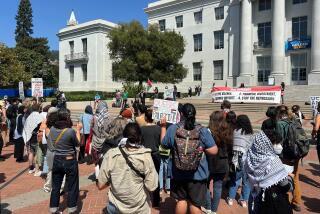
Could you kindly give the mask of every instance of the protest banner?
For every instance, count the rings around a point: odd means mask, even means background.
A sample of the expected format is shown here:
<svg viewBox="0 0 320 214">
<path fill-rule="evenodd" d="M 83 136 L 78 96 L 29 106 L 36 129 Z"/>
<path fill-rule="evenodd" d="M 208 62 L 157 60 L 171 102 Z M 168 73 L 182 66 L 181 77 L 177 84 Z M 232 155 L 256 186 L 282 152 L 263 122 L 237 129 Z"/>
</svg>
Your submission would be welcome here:
<svg viewBox="0 0 320 214">
<path fill-rule="evenodd" d="M 256 86 L 258 87 L 242 88 L 220 87 L 214 87 L 212 90 L 212 97 L 215 102 L 223 102 L 223 100 L 227 100 L 234 103 L 269 103 L 278 104 L 280 103 L 281 95 L 281 87 L 279 86 L 260 86 L 262 87 Z"/>
<path fill-rule="evenodd" d="M 169 123 L 173 123 L 173 124 L 177 123 L 177 119 L 179 118 L 178 113 L 178 102 L 174 101 L 165 100 L 159 99 L 155 99 L 154 101 L 152 118 L 156 121 L 159 121 L 162 117 L 166 116 L 168 124 Z"/>
<path fill-rule="evenodd" d="M 31 84 L 32 88 L 32 96 L 35 97 L 43 97 L 43 82 L 42 78 L 32 78 Z"/>
<path fill-rule="evenodd" d="M 20 99 L 24 99 L 25 95 L 24 97 L 24 86 L 22 81 L 20 81 L 18 86 L 19 90 L 19 95 Z"/>
<path fill-rule="evenodd" d="M 173 88 L 171 89 L 165 89 L 164 94 L 164 99 L 173 99 L 174 98 L 173 93 L 174 93 L 174 89 Z"/>
<path fill-rule="evenodd" d="M 320 96 L 310 96 L 310 103 L 311 105 L 313 118 L 317 115 L 318 111 L 317 110 L 318 104 L 320 101 Z"/>
</svg>

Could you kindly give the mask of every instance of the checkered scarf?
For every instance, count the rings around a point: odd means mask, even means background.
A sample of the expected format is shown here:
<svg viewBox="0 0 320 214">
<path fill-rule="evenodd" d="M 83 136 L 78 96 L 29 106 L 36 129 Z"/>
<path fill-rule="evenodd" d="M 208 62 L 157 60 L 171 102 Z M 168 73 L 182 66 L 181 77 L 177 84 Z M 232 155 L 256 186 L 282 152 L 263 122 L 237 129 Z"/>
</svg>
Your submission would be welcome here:
<svg viewBox="0 0 320 214">
<path fill-rule="evenodd" d="M 248 175 L 249 182 L 253 196 L 258 195 L 261 190 L 265 191 L 264 190 L 278 183 L 284 179 L 288 176 L 288 174 L 283 165 L 280 159 L 276 154 L 274 150 L 271 142 L 268 137 L 263 133 L 265 132 L 261 132 L 257 134 L 256 133 L 253 144 L 248 151 L 246 156 L 245 167 L 245 171 Z"/>
<path fill-rule="evenodd" d="M 104 122 L 104 120 L 108 119 L 109 117 L 108 108 L 106 103 L 104 102 L 99 102 L 98 106 L 97 107 L 96 114 L 98 129 L 99 129 L 103 126 Z"/>
</svg>

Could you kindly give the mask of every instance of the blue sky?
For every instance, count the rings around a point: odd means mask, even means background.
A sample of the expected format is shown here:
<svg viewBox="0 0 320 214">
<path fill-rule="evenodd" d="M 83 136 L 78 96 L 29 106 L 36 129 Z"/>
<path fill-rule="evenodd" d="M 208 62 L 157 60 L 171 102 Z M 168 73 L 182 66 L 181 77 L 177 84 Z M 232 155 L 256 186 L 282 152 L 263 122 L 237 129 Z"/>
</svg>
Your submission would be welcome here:
<svg viewBox="0 0 320 214">
<path fill-rule="evenodd" d="M 134 19 L 141 21 L 145 26 L 147 22 L 147 17 L 143 10 L 149 2 L 153 2 L 156 0 L 30 0 L 32 5 L 33 13 L 34 37 L 48 37 L 50 48 L 54 50 L 58 50 L 58 39 L 56 35 L 60 28 L 66 27 L 66 23 L 73 8 L 77 19 L 79 23 L 96 19 L 104 19 L 115 23 L 124 22 L 128 22 Z M 20 0 L 0 0 L 0 41 L 10 47 L 14 47 L 15 45 L 14 33 L 16 24 L 15 18 Z"/>
</svg>

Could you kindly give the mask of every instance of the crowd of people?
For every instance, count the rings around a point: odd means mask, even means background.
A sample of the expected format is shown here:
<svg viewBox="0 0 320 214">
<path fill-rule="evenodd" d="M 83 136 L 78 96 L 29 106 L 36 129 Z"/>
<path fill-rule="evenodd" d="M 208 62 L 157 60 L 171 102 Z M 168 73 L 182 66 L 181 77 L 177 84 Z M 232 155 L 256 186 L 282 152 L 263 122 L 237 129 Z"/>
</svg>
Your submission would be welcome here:
<svg viewBox="0 0 320 214">
<path fill-rule="evenodd" d="M 165 116 L 159 121 L 153 121 L 153 109 L 140 102 L 134 102 L 131 106 L 123 105 L 119 114 L 115 117 L 109 114 L 107 102 L 97 100 L 95 111 L 90 105 L 86 106 L 77 123 L 72 123 L 70 111 L 64 106 L 57 107 L 57 100 L 53 100 L 50 105 L 42 106 L 35 100 L 23 101 L 14 100 L 5 102 L 1 109 L 2 131 L 9 132 L 9 141 L 14 143 L 14 156 L 17 162 L 24 162 L 25 153 L 28 158 L 30 175 L 47 177 L 42 190 L 51 194 L 49 208 L 51 213 L 59 213 L 59 200 L 62 193 L 67 192 L 67 205 L 69 213 L 78 213 L 77 205 L 79 196 L 79 177 L 78 164 L 90 163 L 96 179 L 96 185 L 99 190 L 109 187 L 107 209 L 108 213 L 151 213 L 151 208 L 160 206 L 161 198 L 165 193 L 176 200 L 175 214 L 184 214 L 189 210 L 191 214 L 204 213 L 217 213 L 223 190 L 227 191 L 226 202 L 230 207 L 237 203 L 250 213 L 293 213 L 293 210 L 301 212 L 301 193 L 299 181 L 299 160 L 304 156 L 299 153 L 294 156 L 290 153 L 290 134 L 292 127 L 302 128 L 303 115 L 297 106 L 293 106 L 291 111 L 284 105 L 269 107 L 266 113 L 267 118 L 262 124 L 261 131 L 254 133 L 249 116 L 242 114 L 238 116 L 232 108 L 231 103 L 225 100 L 221 105 L 221 109 L 212 113 L 209 118 L 209 124 L 206 128 L 196 121 L 197 110 L 191 103 L 179 104 L 179 121 L 175 124 L 167 123 Z M 318 152 L 320 148 L 320 113 L 316 117 L 312 136 L 318 140 Z M 0 138 L 0 155 L 4 140 Z M 241 191 L 238 198 L 237 193 L 241 185 Z M 290 201 L 288 193 L 292 194 Z"/>
</svg>

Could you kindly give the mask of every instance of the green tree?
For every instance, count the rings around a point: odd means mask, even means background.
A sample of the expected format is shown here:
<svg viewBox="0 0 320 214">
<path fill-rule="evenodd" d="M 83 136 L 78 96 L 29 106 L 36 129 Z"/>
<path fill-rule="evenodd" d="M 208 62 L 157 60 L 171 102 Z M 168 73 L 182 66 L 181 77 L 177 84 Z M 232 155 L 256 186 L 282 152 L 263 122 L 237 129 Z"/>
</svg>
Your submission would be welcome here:
<svg viewBox="0 0 320 214">
<path fill-rule="evenodd" d="M 17 22 L 15 33 L 15 37 L 17 45 L 21 40 L 22 40 L 25 38 L 30 37 L 31 34 L 33 34 L 33 28 L 32 30 L 33 25 L 32 20 L 33 15 L 32 14 L 32 9 L 31 4 L 29 0 L 20 0 L 20 2 L 17 14 L 15 18 L 16 18 L 16 24 Z"/>
<path fill-rule="evenodd" d="M 186 76 L 187 71 L 180 62 L 185 50 L 185 43 L 182 36 L 173 31 L 160 32 L 157 25 L 151 25 L 146 31 L 139 22 L 134 21 L 128 24 L 121 24 L 118 28 L 112 29 L 108 35 L 110 40 L 108 47 L 110 51 L 110 56 L 113 61 L 113 77 L 128 82 L 139 82 L 140 85 L 149 79 L 160 82 L 167 83 L 173 83 L 180 82 Z"/>
<path fill-rule="evenodd" d="M 2 45 L 0 45 L 0 74 L 1 78 L 0 79 L 0 83 L 1 87 L 17 87 L 19 81 L 23 81 L 26 83 L 30 83 L 32 77 L 31 73 L 25 72 L 25 70 L 23 64 L 19 61 L 15 51 L 14 49 L 8 48 Z"/>
</svg>

